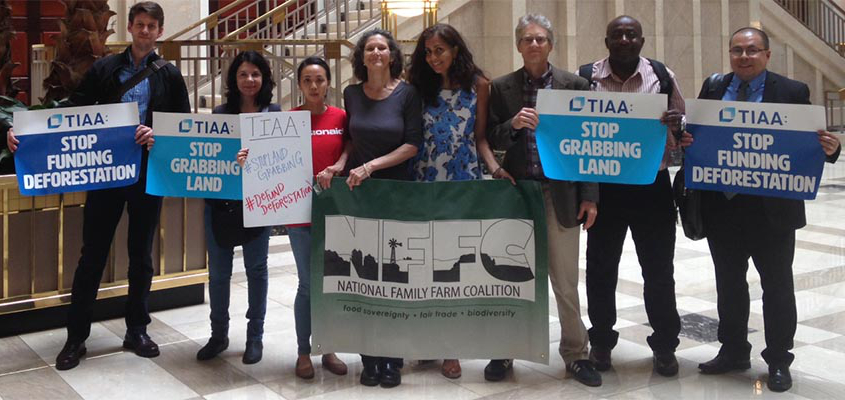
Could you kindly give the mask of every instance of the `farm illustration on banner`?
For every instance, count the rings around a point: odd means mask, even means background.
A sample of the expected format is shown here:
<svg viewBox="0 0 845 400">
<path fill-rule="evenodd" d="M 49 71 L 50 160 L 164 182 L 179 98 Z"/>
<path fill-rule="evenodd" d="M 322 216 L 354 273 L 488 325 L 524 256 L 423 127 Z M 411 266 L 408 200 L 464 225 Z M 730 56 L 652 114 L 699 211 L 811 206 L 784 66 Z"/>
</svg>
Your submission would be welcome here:
<svg viewBox="0 0 845 400">
<path fill-rule="evenodd" d="M 533 301 L 535 279 L 534 228 L 531 220 L 511 219 L 424 221 L 419 222 L 372 219 L 343 216 L 327 216 L 324 256 L 324 293 L 354 293 L 369 297 L 411 300 L 496 297 L 516 298 Z"/>
</svg>

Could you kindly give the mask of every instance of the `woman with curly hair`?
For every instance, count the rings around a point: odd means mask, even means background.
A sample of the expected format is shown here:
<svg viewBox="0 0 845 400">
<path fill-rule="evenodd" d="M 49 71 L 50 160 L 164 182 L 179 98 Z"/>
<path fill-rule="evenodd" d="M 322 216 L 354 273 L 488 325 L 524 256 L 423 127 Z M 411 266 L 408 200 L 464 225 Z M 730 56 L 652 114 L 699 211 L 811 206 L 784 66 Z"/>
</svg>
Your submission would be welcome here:
<svg viewBox="0 0 845 400">
<path fill-rule="evenodd" d="M 379 29 L 374 29 L 363 34 L 354 48 L 352 61 L 354 75 L 361 83 L 347 86 L 344 91 L 344 104 L 347 112 L 348 128 L 345 134 L 349 141 L 344 152 L 349 158 L 344 170 L 348 176 L 346 182 L 350 189 L 366 184 L 366 180 L 371 178 L 380 179 L 411 180 L 408 162 L 418 151 L 422 141 L 421 100 L 414 87 L 399 79 L 403 69 L 403 57 L 398 44 L 389 32 Z M 360 379 L 361 384 L 368 386 L 380 385 L 387 388 L 401 384 L 402 358 L 361 355 L 364 367 Z M 336 171 L 327 171 L 317 177 L 322 187 L 328 187 Z"/>
</svg>

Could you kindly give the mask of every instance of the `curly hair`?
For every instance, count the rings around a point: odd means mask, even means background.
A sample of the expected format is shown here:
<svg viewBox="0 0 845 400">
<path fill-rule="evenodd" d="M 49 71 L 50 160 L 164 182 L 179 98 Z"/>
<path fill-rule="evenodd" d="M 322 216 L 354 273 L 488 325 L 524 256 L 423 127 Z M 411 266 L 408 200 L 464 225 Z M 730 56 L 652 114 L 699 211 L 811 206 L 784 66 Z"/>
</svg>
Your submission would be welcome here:
<svg viewBox="0 0 845 400">
<path fill-rule="evenodd" d="M 259 70 L 262 76 L 262 82 L 261 87 L 256 97 L 256 104 L 260 110 L 269 106 L 273 96 L 273 90 L 276 86 L 268 61 L 259 52 L 249 50 L 241 52 L 235 57 L 228 70 L 226 82 L 227 86 L 226 97 L 226 108 L 229 113 L 240 113 L 241 94 L 237 86 L 237 71 L 244 62 L 250 63 L 256 66 Z"/>
<path fill-rule="evenodd" d="M 393 79 L 399 78 L 403 70 L 403 57 L 402 52 L 398 44 L 390 32 L 377 28 L 364 33 L 358 41 L 353 51 L 352 61 L 354 76 L 360 81 L 365 83 L 368 79 L 368 74 L 366 66 L 364 64 L 364 51 L 367 41 L 373 36 L 380 35 L 387 40 L 390 53 L 390 74 Z"/>
<path fill-rule="evenodd" d="M 447 73 L 451 83 L 459 83 L 462 89 L 471 90 L 478 77 L 485 77 L 482 71 L 473 61 L 473 57 L 461 35 L 455 28 L 447 24 L 436 24 L 424 30 L 421 34 L 411 58 L 411 63 L 408 74 L 409 82 L 417 88 L 427 105 L 437 105 L 438 94 L 442 87 L 442 77 L 433 70 L 426 60 L 426 52 L 425 45 L 426 41 L 436 36 L 445 42 L 449 46 L 456 49 L 452 62 Z"/>
</svg>

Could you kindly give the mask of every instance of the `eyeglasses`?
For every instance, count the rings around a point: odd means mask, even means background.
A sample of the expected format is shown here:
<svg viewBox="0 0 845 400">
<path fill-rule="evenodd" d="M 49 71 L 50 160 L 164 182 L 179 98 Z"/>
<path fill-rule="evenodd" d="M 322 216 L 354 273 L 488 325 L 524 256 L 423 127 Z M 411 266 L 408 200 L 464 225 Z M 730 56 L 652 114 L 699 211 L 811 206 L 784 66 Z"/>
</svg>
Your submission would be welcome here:
<svg viewBox="0 0 845 400">
<path fill-rule="evenodd" d="M 729 50 L 729 54 L 734 57 L 740 57 L 744 54 L 749 57 L 753 57 L 762 52 L 763 52 L 769 49 L 759 49 L 755 47 L 742 48 L 740 47 L 734 47 Z"/>
<path fill-rule="evenodd" d="M 541 46 L 547 43 L 549 40 L 547 37 L 543 36 L 537 36 L 533 37 L 527 36 L 522 38 L 521 37 L 520 42 L 524 44 L 529 45 L 533 42 Z"/>
</svg>

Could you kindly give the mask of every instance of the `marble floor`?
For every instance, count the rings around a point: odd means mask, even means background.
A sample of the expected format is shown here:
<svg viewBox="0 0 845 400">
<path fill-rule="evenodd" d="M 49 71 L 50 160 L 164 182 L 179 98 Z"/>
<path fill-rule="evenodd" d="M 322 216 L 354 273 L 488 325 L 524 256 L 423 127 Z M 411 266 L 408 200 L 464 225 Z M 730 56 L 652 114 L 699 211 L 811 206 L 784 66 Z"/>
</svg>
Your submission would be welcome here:
<svg viewBox="0 0 845 400">
<path fill-rule="evenodd" d="M 293 376 L 296 353 L 292 308 L 297 281 L 292 253 L 285 236 L 274 237 L 271 243 L 270 297 L 267 312 L 264 360 L 250 367 L 240 362 L 245 340 L 245 319 L 236 317 L 246 312 L 246 283 L 242 268 L 232 282 L 232 323 L 230 348 L 217 359 L 199 364 L 194 355 L 209 336 L 207 304 L 154 313 L 149 333 L 161 345 L 161 357 L 144 359 L 122 350 L 123 320 L 97 322 L 87 343 L 88 355 L 78 368 L 60 373 L 51 366 L 66 337 L 64 330 L 51 330 L 0 339 L 0 400 L 81 398 L 88 399 L 345 399 L 470 399 L 685 398 L 845 398 L 845 204 L 845 163 L 827 166 L 818 199 L 807 203 L 808 226 L 798 232 L 794 271 L 799 323 L 795 339 L 794 388 L 783 395 L 769 392 L 765 384 L 767 369 L 759 354 L 764 346 L 761 294 L 758 275 L 752 267 L 748 274 L 752 297 L 749 339 L 754 346 L 751 370 L 719 376 L 699 375 L 696 365 L 716 355 L 716 296 L 713 272 L 706 241 L 692 242 L 679 233 L 675 259 L 678 307 L 684 324 L 679 350 L 680 374 L 667 379 L 651 372 L 651 353 L 644 338 L 650 333 L 642 300 L 642 279 L 630 235 L 622 258 L 617 296 L 619 343 L 613 353 L 614 369 L 603 374 L 604 386 L 589 389 L 566 376 L 561 358 L 553 357 L 549 366 L 519 361 L 505 382 L 486 383 L 482 376 L 485 360 L 463 360 L 463 377 L 452 381 L 439 375 L 439 362 L 411 363 L 403 370 L 403 384 L 395 389 L 367 388 L 357 383 L 361 367 L 358 355 L 340 354 L 350 366 L 350 374 L 338 377 L 322 371 L 315 356 L 316 378 L 307 382 Z M 550 354 L 556 354 L 560 335 L 554 300 L 550 302 Z M 582 307 L 587 305 L 581 272 Z M 582 269 L 585 239 L 582 235 Z"/>
</svg>

